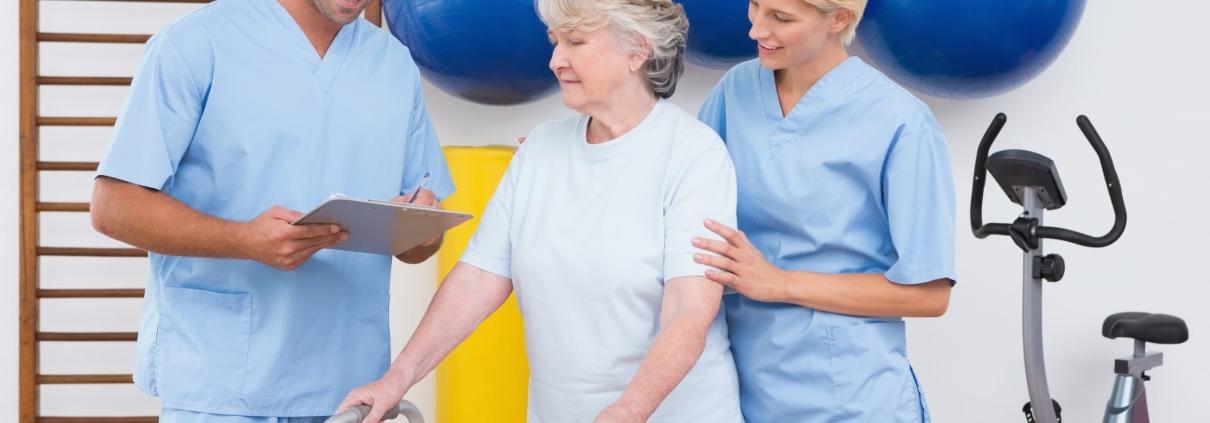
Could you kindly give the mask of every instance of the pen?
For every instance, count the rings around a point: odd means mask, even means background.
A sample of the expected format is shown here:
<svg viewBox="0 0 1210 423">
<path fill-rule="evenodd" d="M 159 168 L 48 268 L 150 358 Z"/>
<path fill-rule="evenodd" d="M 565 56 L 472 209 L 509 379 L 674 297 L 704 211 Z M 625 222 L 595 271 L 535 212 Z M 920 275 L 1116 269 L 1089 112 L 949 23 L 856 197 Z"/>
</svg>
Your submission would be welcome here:
<svg viewBox="0 0 1210 423">
<path fill-rule="evenodd" d="M 428 181 L 430 175 L 427 171 L 423 176 L 419 184 L 416 189 L 413 193 L 408 202 L 410 204 L 414 202 L 421 189 L 423 189 Z"/>
</svg>

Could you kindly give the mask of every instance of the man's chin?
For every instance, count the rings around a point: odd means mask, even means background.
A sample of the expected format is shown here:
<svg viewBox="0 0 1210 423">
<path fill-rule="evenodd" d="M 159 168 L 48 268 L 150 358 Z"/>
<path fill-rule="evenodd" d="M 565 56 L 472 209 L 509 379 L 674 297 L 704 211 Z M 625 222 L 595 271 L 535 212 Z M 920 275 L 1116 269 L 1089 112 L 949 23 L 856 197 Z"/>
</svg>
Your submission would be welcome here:
<svg viewBox="0 0 1210 423">
<path fill-rule="evenodd" d="M 361 15 L 361 10 L 344 9 L 342 8 L 330 13 L 325 13 L 324 15 L 329 21 L 342 26 L 350 23 L 356 20 Z"/>
<path fill-rule="evenodd" d="M 337 19 L 333 19 L 334 22 L 342 26 L 350 23 L 356 20 L 360 15 L 360 13 L 349 15 L 342 15 L 337 17 Z"/>
</svg>

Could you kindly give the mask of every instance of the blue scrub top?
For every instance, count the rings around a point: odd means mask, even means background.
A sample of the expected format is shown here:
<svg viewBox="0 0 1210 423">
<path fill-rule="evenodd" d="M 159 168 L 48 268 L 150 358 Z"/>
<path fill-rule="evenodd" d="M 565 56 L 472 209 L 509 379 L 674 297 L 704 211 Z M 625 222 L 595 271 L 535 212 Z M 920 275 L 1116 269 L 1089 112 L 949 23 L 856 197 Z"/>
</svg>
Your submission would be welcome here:
<svg viewBox="0 0 1210 423">
<path fill-rule="evenodd" d="M 454 190 L 446 164 L 423 104 L 418 71 L 406 48 L 382 30 L 360 19 L 341 28 L 322 60 L 288 12 L 275 0 L 218 0 L 170 24 L 150 40 L 98 174 L 156 189 L 203 213 L 235 221 L 248 221 L 275 205 L 306 212 L 337 192 L 361 198 L 388 199 L 414 189 L 427 171 L 431 176 L 429 187 L 441 198 Z M 350 389 L 379 378 L 389 364 L 388 300 L 391 257 L 323 249 L 294 271 L 280 271 L 254 261 L 150 254 L 151 269 L 140 323 L 135 378 L 138 387 L 161 398 L 163 407 L 209 413 L 277 417 L 329 415 Z"/>
<path fill-rule="evenodd" d="M 878 273 L 899 284 L 914 284 L 954 277 L 954 219 L 955 197 L 946 142 L 927 106 L 855 56 L 851 57 L 822 77 L 783 119 L 772 72 L 755 60 L 736 65 L 711 92 L 698 117 L 718 131 L 726 143 L 736 167 L 738 188 L 738 225 L 769 262 L 782 269 L 840 274 Z M 928 421 L 927 408 L 906 356 L 904 321 L 894 317 L 856 317 L 819 311 L 790 304 L 757 302 L 739 295 L 729 295 L 723 300 L 741 384 L 741 403 L 747 420 L 753 422 Z"/>
</svg>

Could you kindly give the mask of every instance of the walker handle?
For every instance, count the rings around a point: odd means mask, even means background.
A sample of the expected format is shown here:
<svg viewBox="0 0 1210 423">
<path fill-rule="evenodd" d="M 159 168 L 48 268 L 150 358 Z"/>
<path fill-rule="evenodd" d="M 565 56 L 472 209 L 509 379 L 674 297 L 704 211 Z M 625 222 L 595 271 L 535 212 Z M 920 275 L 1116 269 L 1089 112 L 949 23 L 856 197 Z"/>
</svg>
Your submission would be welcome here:
<svg viewBox="0 0 1210 423">
<path fill-rule="evenodd" d="M 423 416 L 417 407 L 412 403 L 406 400 L 402 400 L 398 406 L 387 411 L 383 418 L 386 420 L 391 420 L 401 415 L 405 418 L 407 423 L 425 423 Z M 324 422 L 326 423 L 362 423 L 371 410 L 371 406 L 362 404 L 351 407 L 342 412 L 332 416 Z"/>
</svg>

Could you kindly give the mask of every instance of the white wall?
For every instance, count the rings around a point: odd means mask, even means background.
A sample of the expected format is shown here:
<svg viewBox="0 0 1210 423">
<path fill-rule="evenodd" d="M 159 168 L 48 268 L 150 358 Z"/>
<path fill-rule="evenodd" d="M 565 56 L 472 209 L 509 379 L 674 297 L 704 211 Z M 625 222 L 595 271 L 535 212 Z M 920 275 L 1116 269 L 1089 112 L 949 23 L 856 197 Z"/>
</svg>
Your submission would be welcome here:
<svg viewBox="0 0 1210 423">
<path fill-rule="evenodd" d="M 1095 157 L 1073 124 L 1076 114 L 1089 114 L 1115 156 L 1131 218 L 1125 236 L 1112 247 L 1098 251 L 1051 243 L 1052 251 L 1064 253 L 1069 267 L 1067 279 L 1046 289 L 1046 336 L 1053 394 L 1064 404 L 1068 421 L 1095 421 L 1102 411 L 1111 381 L 1111 359 L 1128 354 L 1129 344 L 1099 337 L 1100 320 L 1112 312 L 1127 310 L 1166 312 L 1186 318 L 1194 332 L 1191 342 L 1165 348 L 1167 366 L 1152 372 L 1151 408 L 1157 421 L 1210 421 L 1210 410 L 1197 401 L 1210 373 L 1210 346 L 1201 335 L 1210 329 L 1210 315 L 1202 304 L 1209 295 L 1208 279 L 1197 266 L 1209 250 L 1201 240 L 1210 239 L 1210 229 L 1199 221 L 1207 205 L 1203 158 L 1210 154 L 1210 140 L 1202 130 L 1210 84 L 1204 77 L 1210 58 L 1204 45 L 1210 33 L 1200 20 L 1210 12 L 1210 4 L 1185 0 L 1161 13 L 1140 9 L 1134 2 L 1090 1 L 1080 28 L 1059 61 L 1033 82 L 1009 94 L 977 101 L 952 101 L 928 98 L 949 137 L 959 197 L 958 283 L 948 315 L 940 319 L 911 321 L 911 355 L 925 388 L 936 421 L 1018 422 L 1025 395 L 1019 339 L 1020 263 L 1017 249 L 1006 239 L 975 240 L 966 229 L 972 161 L 977 142 L 994 113 L 1004 111 L 1010 116 L 998 148 L 1032 148 L 1057 160 L 1071 203 L 1048 217 L 1048 223 L 1096 233 L 1108 228 L 1112 219 Z M 17 2 L 0 2 L 0 129 L 0 185 L 0 257 L 0 277 L 10 294 L 0 298 L 0 415 L 16 412 L 16 393 L 17 165 Z M 513 108 L 477 106 L 452 98 L 426 85 L 430 112 L 444 143 L 465 145 L 508 144 L 540 121 L 568 114 L 557 98 Z M 191 6 L 93 4 L 47 1 L 42 8 L 44 30 L 150 32 Z M 44 391 L 44 410 L 62 414 L 155 412 L 157 403 L 128 388 L 104 386 L 83 388 L 57 387 Z M 76 301 L 45 306 L 44 329 L 131 330 L 136 326 L 137 302 Z M 45 48 L 42 72 L 52 74 L 130 75 L 140 48 Z M 396 349 L 415 325 L 432 291 L 435 268 L 431 262 L 416 267 L 398 266 L 394 274 L 393 316 Z M 133 348 L 119 344 L 87 344 L 83 348 L 45 347 L 47 372 L 128 372 Z M 113 115 L 125 94 L 125 88 L 44 89 L 43 113 L 65 115 Z M 145 261 L 129 260 L 99 269 L 87 264 L 46 263 L 44 285 L 66 286 L 84 275 L 107 283 L 139 286 Z M 65 160 L 97 160 L 109 129 L 44 130 L 44 157 Z M 98 246 L 115 244 L 91 233 L 84 216 L 49 216 L 43 217 L 43 241 L 47 244 Z M 44 177 L 44 198 L 83 201 L 88 197 L 89 174 Z M 721 73 L 691 67 L 674 101 L 693 111 Z M 985 217 L 1003 222 L 1016 216 L 1016 210 L 990 185 Z M 432 385 L 426 382 L 409 395 L 432 411 Z"/>
</svg>

